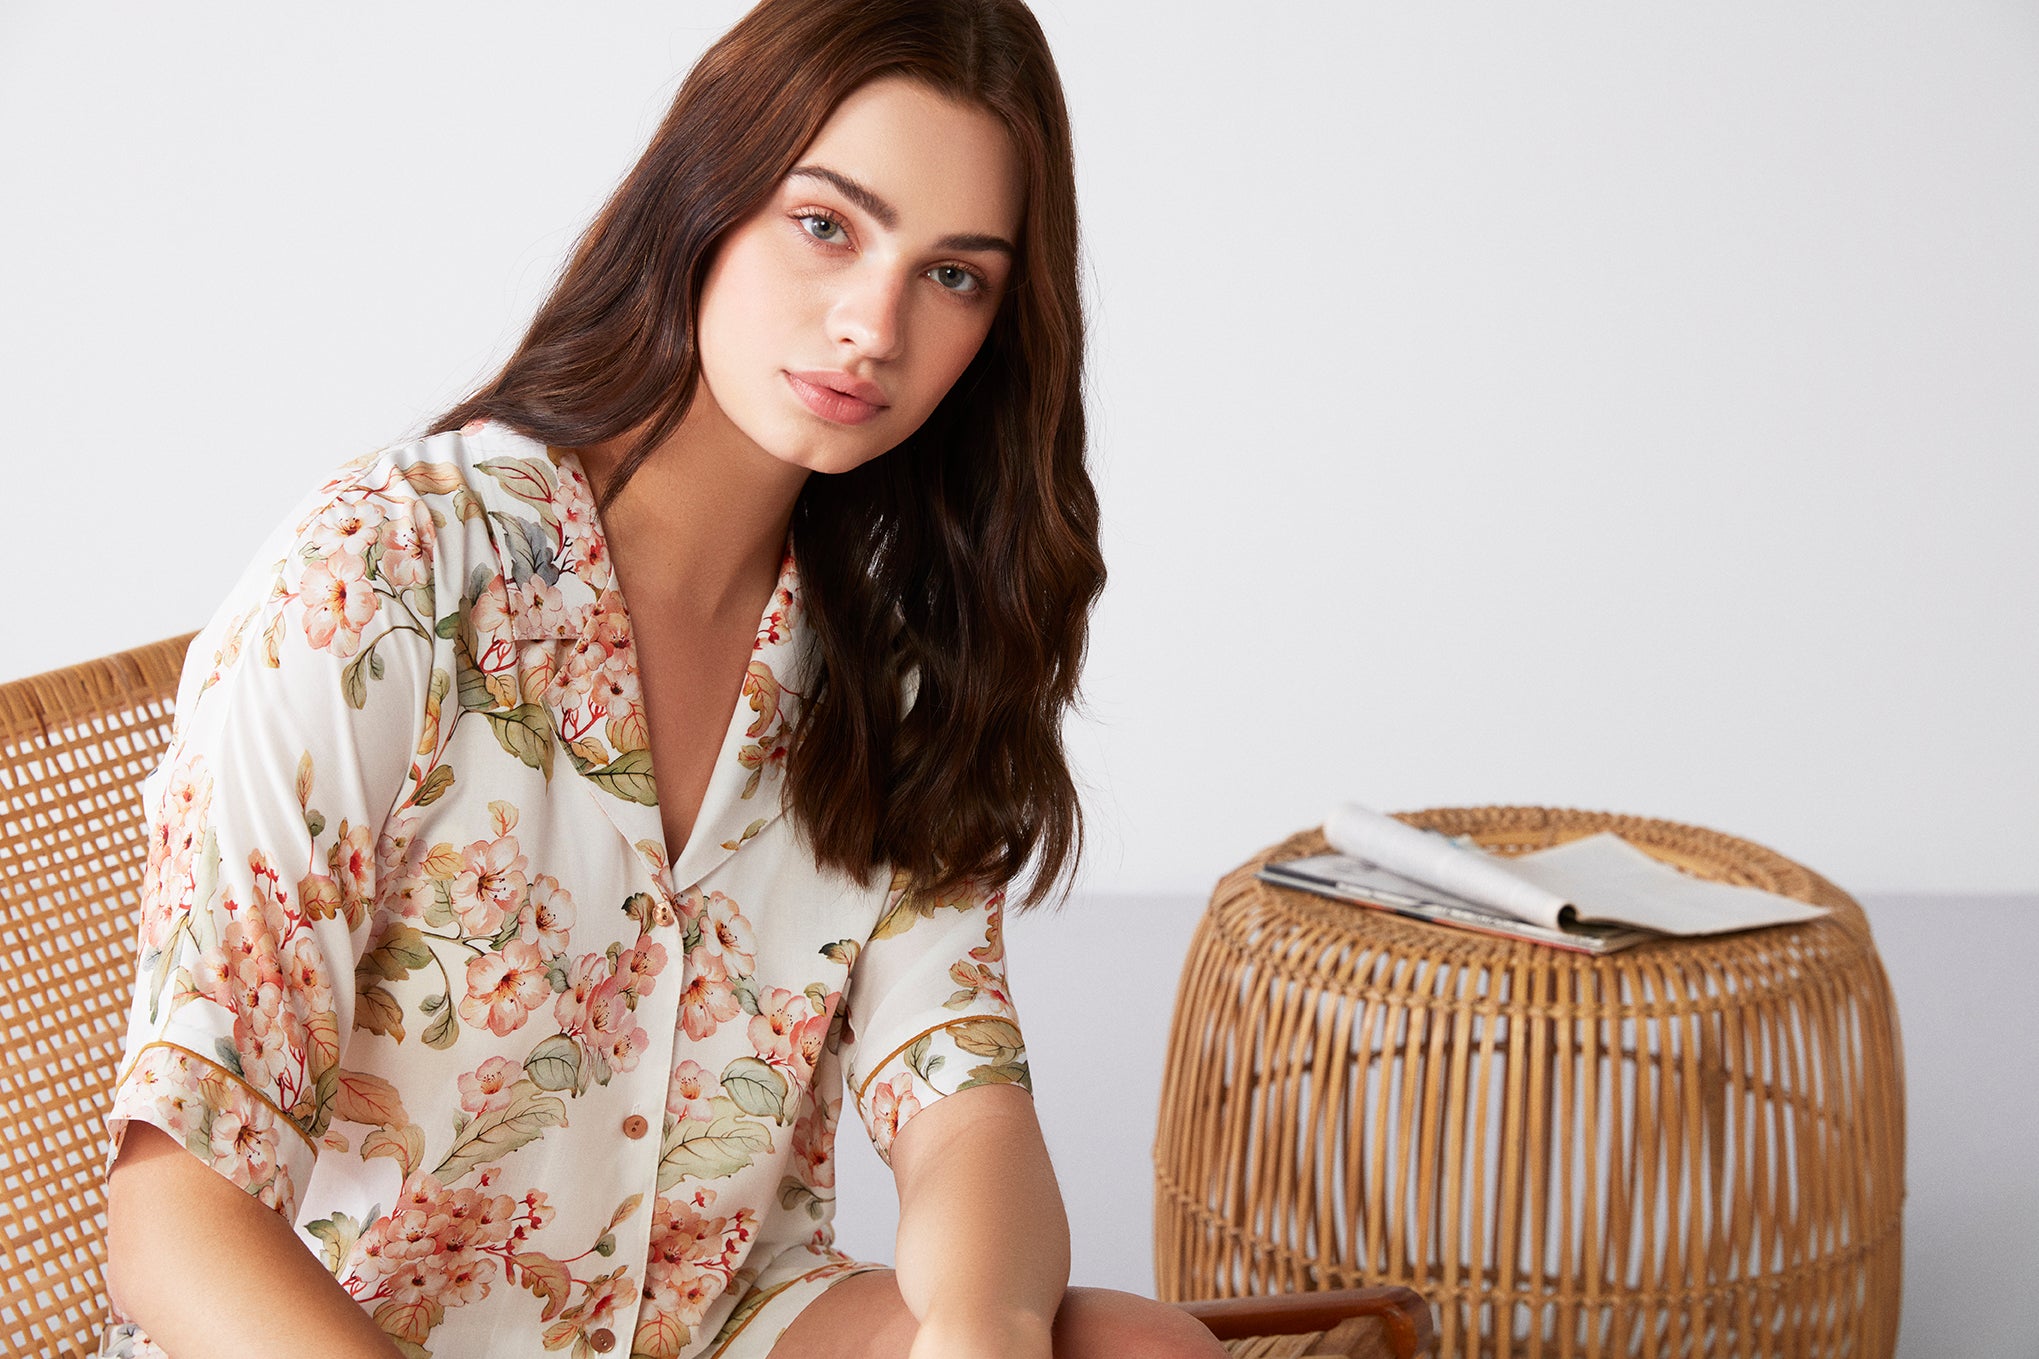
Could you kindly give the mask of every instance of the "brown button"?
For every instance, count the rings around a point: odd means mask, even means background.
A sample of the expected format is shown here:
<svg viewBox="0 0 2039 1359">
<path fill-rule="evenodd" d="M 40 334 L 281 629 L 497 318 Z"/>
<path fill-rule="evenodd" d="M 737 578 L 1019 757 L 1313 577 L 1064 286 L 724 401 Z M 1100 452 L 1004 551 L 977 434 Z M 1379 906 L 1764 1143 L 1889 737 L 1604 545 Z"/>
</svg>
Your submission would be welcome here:
<svg viewBox="0 0 2039 1359">
<path fill-rule="evenodd" d="M 626 1136 L 632 1139 L 642 1138 L 646 1134 L 649 1125 L 646 1119 L 639 1115 L 631 1115 L 622 1122 L 622 1130 Z"/>
<path fill-rule="evenodd" d="M 613 1349 L 615 1342 L 614 1332 L 606 1328 L 596 1330 L 589 1335 L 589 1343 L 597 1352 L 606 1353 Z"/>
</svg>

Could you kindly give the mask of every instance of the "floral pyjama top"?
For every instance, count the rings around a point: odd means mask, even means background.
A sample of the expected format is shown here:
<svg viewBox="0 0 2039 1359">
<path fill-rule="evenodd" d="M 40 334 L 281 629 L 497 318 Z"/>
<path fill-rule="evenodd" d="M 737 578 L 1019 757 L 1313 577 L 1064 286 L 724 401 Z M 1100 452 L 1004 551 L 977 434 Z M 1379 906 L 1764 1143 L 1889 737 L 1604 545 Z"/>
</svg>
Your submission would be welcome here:
<svg viewBox="0 0 2039 1359">
<path fill-rule="evenodd" d="M 108 1118 L 110 1164 L 129 1120 L 149 1122 L 281 1216 L 407 1356 L 762 1356 L 803 1304 L 864 1264 L 833 1247 L 834 1137 L 846 1092 L 882 1159 L 899 1129 L 936 1099 L 987 1082 L 1032 1085 L 1005 975 L 999 890 L 920 902 L 883 874 L 869 885 L 818 867 L 799 824 L 780 810 L 785 757 L 814 662 L 789 549 L 702 805 L 678 862 L 667 863 L 630 626 L 584 473 L 573 456 L 482 421 L 355 460 L 292 512 L 186 655 L 170 748 L 142 789 L 149 830 L 130 1030 Z M 136 1325 L 116 1315 L 102 1333 L 102 1355 L 160 1354 Z"/>
</svg>

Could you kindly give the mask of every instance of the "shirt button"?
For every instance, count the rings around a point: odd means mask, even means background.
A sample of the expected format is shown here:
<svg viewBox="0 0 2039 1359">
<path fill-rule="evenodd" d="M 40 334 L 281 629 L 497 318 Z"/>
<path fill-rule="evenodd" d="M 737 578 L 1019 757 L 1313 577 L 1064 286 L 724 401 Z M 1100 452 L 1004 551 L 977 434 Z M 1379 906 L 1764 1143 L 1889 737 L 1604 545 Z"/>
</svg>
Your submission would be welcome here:
<svg viewBox="0 0 2039 1359">
<path fill-rule="evenodd" d="M 596 1351 L 602 1353 L 608 1353 L 615 1346 L 615 1337 L 613 1332 L 606 1328 L 593 1331 L 589 1336 L 589 1342 Z"/>
<path fill-rule="evenodd" d="M 633 1114 L 625 1119 L 621 1126 L 623 1133 L 631 1139 L 638 1139 L 643 1137 L 648 1130 L 648 1121 L 640 1115 Z"/>
</svg>

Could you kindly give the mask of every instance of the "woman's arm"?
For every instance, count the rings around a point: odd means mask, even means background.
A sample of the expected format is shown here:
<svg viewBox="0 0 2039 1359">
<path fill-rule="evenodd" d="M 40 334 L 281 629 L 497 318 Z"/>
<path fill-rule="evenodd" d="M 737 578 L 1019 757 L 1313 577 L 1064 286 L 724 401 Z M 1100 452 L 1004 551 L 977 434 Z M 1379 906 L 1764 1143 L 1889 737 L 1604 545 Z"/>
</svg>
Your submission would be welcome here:
<svg viewBox="0 0 2039 1359">
<path fill-rule="evenodd" d="M 980 1354 L 1049 1356 L 1051 1327 L 1068 1283 L 1070 1266 L 1069 1225 L 1030 1094 L 1015 1084 L 994 1084 L 968 1088 L 934 1102 L 901 1129 L 890 1150 L 900 1205 L 895 1277 L 904 1301 L 921 1323 L 911 1359 Z"/>
<path fill-rule="evenodd" d="M 282 1216 L 198 1160 L 159 1129 L 138 1120 L 128 1123 L 118 1159 L 108 1177 L 108 1290 L 117 1309 L 174 1358 L 226 1354 L 255 1357 L 317 1355 L 343 1359 L 399 1359 L 399 1352 L 366 1312 L 308 1250 Z"/>
</svg>

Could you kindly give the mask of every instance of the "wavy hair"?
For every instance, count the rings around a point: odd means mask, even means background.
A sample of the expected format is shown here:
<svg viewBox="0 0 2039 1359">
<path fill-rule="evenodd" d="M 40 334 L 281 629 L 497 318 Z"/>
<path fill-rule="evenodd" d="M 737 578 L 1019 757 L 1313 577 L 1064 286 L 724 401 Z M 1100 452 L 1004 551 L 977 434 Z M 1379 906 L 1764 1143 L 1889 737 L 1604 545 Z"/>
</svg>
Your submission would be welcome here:
<svg viewBox="0 0 2039 1359">
<path fill-rule="evenodd" d="M 821 863 L 867 882 L 885 865 L 906 876 L 923 906 L 1035 872 L 1019 908 L 1038 905 L 1081 858 L 1082 812 L 1060 739 L 1063 714 L 1075 701 L 1091 611 L 1105 579 L 1082 401 L 1083 335 L 1072 144 L 1061 85 L 1038 22 L 1019 0 L 763 0 L 700 57 L 646 149 L 576 244 L 565 270 L 502 371 L 430 427 L 445 432 L 485 416 L 555 447 L 589 446 L 636 431 L 598 510 L 686 416 L 700 377 L 696 322 L 706 270 L 719 239 L 763 204 L 844 97 L 876 76 L 905 75 L 1000 118 L 1025 170 L 1024 214 L 1012 282 L 979 353 L 923 425 L 894 448 L 848 473 L 809 475 L 793 510 L 791 537 L 819 662 L 788 756 L 787 796 Z"/>
</svg>

